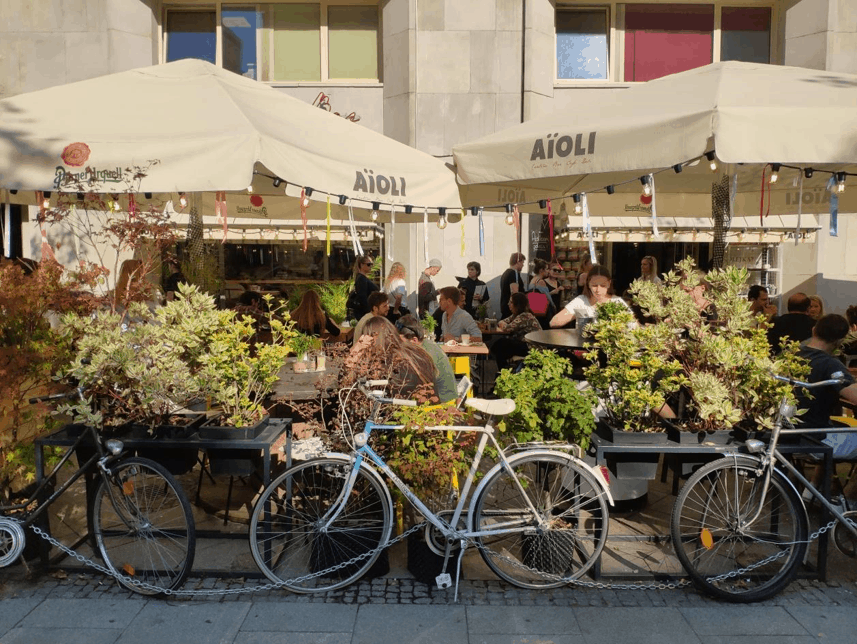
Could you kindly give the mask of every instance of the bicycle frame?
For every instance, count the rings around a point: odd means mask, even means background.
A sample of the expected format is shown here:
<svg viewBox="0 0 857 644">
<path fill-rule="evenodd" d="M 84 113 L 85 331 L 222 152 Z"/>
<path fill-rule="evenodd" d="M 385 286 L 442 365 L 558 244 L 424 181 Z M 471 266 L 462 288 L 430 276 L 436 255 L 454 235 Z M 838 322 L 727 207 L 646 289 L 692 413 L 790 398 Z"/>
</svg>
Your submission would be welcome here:
<svg viewBox="0 0 857 644">
<path fill-rule="evenodd" d="M 449 539 L 461 540 L 473 537 L 506 534 L 517 530 L 512 526 L 476 531 L 454 529 L 460 519 L 485 448 L 489 440 L 497 451 L 503 467 L 511 474 L 513 473 L 508 460 L 494 437 L 494 428 L 489 424 L 480 427 L 470 426 L 449 426 L 425 427 L 427 431 L 477 432 L 481 434 L 473 461 L 462 489 L 450 523 L 448 524 L 429 509 L 391 469 L 387 463 L 368 444 L 368 440 L 373 430 L 395 431 L 404 427 L 400 425 L 382 425 L 367 421 L 363 432 L 355 437 L 356 448 L 351 471 L 336 501 L 325 515 L 322 529 L 326 529 L 337 517 L 344 508 L 346 500 L 350 494 L 361 466 L 367 458 L 392 480 L 396 486 L 423 516 L 445 536 Z M 521 483 L 513 476 L 515 481 L 534 518 L 540 515 L 529 499 Z"/>
</svg>

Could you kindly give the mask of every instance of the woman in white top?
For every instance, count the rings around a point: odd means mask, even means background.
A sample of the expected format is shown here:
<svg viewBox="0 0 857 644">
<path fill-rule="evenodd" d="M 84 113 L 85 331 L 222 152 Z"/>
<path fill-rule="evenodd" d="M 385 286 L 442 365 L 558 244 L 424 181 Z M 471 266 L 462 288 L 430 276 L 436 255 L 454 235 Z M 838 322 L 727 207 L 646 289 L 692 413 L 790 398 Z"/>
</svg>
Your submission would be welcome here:
<svg viewBox="0 0 857 644">
<path fill-rule="evenodd" d="M 384 283 L 383 290 L 388 296 L 389 302 L 391 309 L 398 309 L 404 298 L 407 294 L 407 289 L 405 280 L 406 274 L 405 268 L 403 264 L 399 262 L 394 262 L 391 266 L 387 277 Z"/>
<path fill-rule="evenodd" d="M 573 320 L 579 318 L 596 318 L 596 306 L 608 302 L 618 302 L 627 308 L 627 303 L 620 297 L 614 295 L 612 289 L 612 280 L 609 270 L 600 265 L 595 265 L 588 271 L 584 293 L 575 298 L 571 301 L 551 319 L 550 326 L 554 328 L 563 327 Z"/>
<path fill-rule="evenodd" d="M 641 261 L 641 276 L 639 279 L 661 285 L 662 281 L 658 276 L 657 261 L 653 256 L 644 256 Z"/>
</svg>

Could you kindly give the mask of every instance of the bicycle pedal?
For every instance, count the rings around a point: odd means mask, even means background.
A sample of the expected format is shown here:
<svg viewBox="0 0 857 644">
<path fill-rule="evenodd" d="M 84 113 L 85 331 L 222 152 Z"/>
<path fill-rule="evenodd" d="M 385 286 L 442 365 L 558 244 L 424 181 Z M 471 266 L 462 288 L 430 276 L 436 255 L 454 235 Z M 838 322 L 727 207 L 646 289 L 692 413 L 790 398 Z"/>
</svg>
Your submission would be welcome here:
<svg viewBox="0 0 857 644">
<path fill-rule="evenodd" d="M 452 586 L 452 582 L 451 575 L 447 573 L 442 573 L 436 577 L 436 584 L 439 590 L 444 590 L 449 588 Z"/>
</svg>

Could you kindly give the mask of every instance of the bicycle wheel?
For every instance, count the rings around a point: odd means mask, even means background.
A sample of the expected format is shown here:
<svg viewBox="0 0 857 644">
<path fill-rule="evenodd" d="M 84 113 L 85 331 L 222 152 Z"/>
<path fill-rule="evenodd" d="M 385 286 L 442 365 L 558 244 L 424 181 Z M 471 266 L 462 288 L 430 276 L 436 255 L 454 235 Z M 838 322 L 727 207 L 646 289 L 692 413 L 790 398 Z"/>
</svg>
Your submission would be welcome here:
<svg viewBox="0 0 857 644">
<path fill-rule="evenodd" d="M 346 586 L 364 575 L 378 557 L 391 532 L 392 522 L 389 498 L 381 478 L 361 467 L 343 508 L 337 503 L 352 469 L 351 461 L 345 459 L 321 458 L 293 466 L 269 485 L 256 504 L 250 522 L 250 543 L 252 555 L 258 566 L 268 579 L 299 593 L 321 592 Z"/>
<path fill-rule="evenodd" d="M 125 459 L 113 466 L 107 479 L 102 479 L 93 497 L 91 512 L 93 534 L 100 554 L 109 569 L 131 579 L 164 589 L 175 589 L 181 586 L 192 567 L 195 551 L 195 528 L 189 502 L 175 479 L 160 465 L 147 459 L 134 457 Z M 144 589 L 132 583 L 119 580 L 121 585 L 143 595 L 158 595 L 158 591 Z"/>
<path fill-rule="evenodd" d="M 774 472 L 765 498 L 761 499 L 764 478 L 756 459 L 727 457 L 705 465 L 687 481 L 676 500 L 671 521 L 671 536 L 678 558 L 695 583 L 705 592 L 717 598 L 740 603 L 759 601 L 775 595 L 791 582 L 807 548 L 807 520 L 799 497 L 787 480 L 778 472 Z M 758 510 L 758 517 L 751 523 L 747 523 Z"/>
<path fill-rule="evenodd" d="M 518 586 L 533 589 L 556 587 L 581 576 L 594 564 L 603 549 L 608 530 L 608 509 L 603 490 L 592 474 L 565 454 L 541 452 L 519 455 L 510 459 L 511 473 L 504 467 L 497 468 L 484 483 L 472 511 L 474 531 L 495 531 L 499 532 L 476 537 L 482 558 L 498 576 Z"/>
<path fill-rule="evenodd" d="M 834 526 L 832 535 L 833 541 L 837 549 L 843 554 L 849 557 L 854 558 L 857 554 L 857 539 L 847 527 L 839 519 Z M 844 518 L 852 525 L 857 526 L 857 512 L 854 511 L 844 512 Z"/>
</svg>

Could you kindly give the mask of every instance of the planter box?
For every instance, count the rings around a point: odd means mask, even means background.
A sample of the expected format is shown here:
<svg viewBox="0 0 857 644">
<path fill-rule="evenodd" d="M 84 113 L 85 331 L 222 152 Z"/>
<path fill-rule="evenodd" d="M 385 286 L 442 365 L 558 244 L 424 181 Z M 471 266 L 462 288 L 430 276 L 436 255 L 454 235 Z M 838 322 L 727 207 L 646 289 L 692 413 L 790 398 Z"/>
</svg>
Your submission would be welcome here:
<svg viewBox="0 0 857 644">
<path fill-rule="evenodd" d="M 194 413 L 192 414 L 183 414 L 177 418 L 184 418 L 187 422 L 181 423 L 157 425 L 151 429 L 151 436 L 157 439 L 185 439 L 192 435 L 203 422 L 206 417 L 204 413 Z"/>
<path fill-rule="evenodd" d="M 256 438 L 268 427 L 269 418 L 267 415 L 254 426 L 234 427 L 216 425 L 216 419 L 210 420 L 200 426 L 198 433 L 199 438 L 205 439 L 247 440 Z"/>
<path fill-rule="evenodd" d="M 380 530 L 363 529 L 345 533 L 341 531 L 319 535 L 313 541 L 313 546 L 310 556 L 310 568 L 312 572 L 317 572 L 331 568 L 365 552 L 365 543 L 377 541 L 380 536 Z M 378 558 L 369 569 L 363 578 L 375 578 L 388 573 L 390 568 L 388 550 L 384 549 L 380 554 Z M 340 578 L 353 575 L 363 562 L 359 562 L 335 571 L 330 575 Z"/>
<path fill-rule="evenodd" d="M 602 438 L 615 444 L 630 445 L 653 445 L 666 444 L 668 440 L 666 432 L 635 432 L 618 429 L 600 421 L 596 426 L 595 433 Z"/>
<path fill-rule="evenodd" d="M 606 456 L 606 462 L 613 476 L 619 479 L 652 479 L 656 477 L 660 457 L 660 453 L 626 453 L 608 452 Z M 619 446 L 623 445 L 632 446 L 667 445 L 667 435 L 662 432 L 632 432 L 616 429 L 604 423 L 598 423 L 595 431 L 601 437 Z"/>
<path fill-rule="evenodd" d="M 666 434 L 670 442 L 682 445 L 706 445 L 719 446 L 730 445 L 737 442 L 743 442 L 736 439 L 735 435 L 733 430 L 717 430 L 713 432 L 706 432 L 684 431 L 676 424 L 663 418 L 662 422 L 666 428 Z"/>
</svg>

